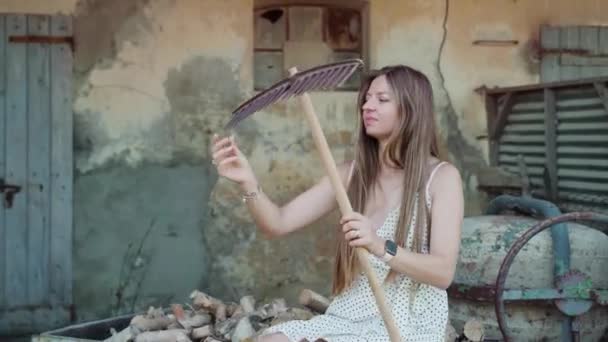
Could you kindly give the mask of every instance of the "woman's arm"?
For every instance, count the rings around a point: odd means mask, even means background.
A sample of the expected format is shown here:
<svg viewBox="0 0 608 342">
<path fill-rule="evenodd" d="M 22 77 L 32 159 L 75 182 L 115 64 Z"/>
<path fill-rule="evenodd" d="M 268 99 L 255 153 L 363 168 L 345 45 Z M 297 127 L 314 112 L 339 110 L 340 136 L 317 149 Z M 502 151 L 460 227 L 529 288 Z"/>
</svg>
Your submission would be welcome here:
<svg viewBox="0 0 608 342">
<path fill-rule="evenodd" d="M 271 238 L 285 235 L 308 225 L 333 210 L 336 206 L 335 192 L 327 176 L 309 189 L 296 197 L 281 208 L 273 202 L 260 188 L 255 175 L 247 159 L 238 147 L 233 138 L 220 138 L 214 135 L 212 143 L 213 162 L 216 166 L 219 175 L 239 184 L 243 192 L 249 193 L 247 205 L 256 225 L 266 237 Z M 344 163 L 337 168 L 345 185 L 351 163 Z"/>
<path fill-rule="evenodd" d="M 273 238 L 283 236 L 298 230 L 314 222 L 337 207 L 335 192 L 327 176 L 324 176 L 319 182 L 304 192 L 300 194 L 283 206 L 279 207 L 266 196 L 263 191 L 260 191 L 256 199 L 247 201 L 249 211 L 257 225 L 267 238 Z M 258 191 L 257 181 L 241 185 L 244 192 Z M 344 184 L 347 176 L 349 164 L 343 164 L 338 166 L 338 170 L 342 178 Z"/>
<path fill-rule="evenodd" d="M 398 272 L 406 275 L 416 281 L 429 284 L 446 290 L 453 280 L 459 253 L 461 230 L 464 215 L 463 192 L 460 174 L 454 166 L 448 164 L 438 170 L 430 187 L 432 197 L 430 254 L 421 254 L 409 251 L 399 247 L 395 256 L 388 263 L 391 268 Z"/>
<path fill-rule="evenodd" d="M 461 226 L 463 221 L 463 193 L 460 175 L 456 168 L 449 164 L 438 169 L 431 186 L 430 192 L 433 200 L 431 214 L 432 220 L 430 230 L 431 230 L 430 253 L 426 254 L 415 253 L 399 247 L 396 254 L 388 263 L 393 270 L 406 275 L 416 281 L 445 289 L 451 284 L 454 276 L 460 245 Z M 372 230 L 372 225 L 368 218 L 358 212 L 344 215 L 340 221 L 345 237 L 353 247 L 363 247 L 376 256 L 381 257 L 385 252 L 385 241 Z"/>
</svg>

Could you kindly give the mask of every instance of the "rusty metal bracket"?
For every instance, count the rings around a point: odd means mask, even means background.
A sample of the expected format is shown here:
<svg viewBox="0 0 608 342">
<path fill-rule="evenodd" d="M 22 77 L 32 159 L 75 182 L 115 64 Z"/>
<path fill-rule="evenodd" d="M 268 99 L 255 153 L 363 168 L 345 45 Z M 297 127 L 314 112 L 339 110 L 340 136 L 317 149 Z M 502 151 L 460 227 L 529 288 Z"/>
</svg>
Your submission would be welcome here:
<svg viewBox="0 0 608 342">
<path fill-rule="evenodd" d="M 14 43 L 28 43 L 51 44 L 68 44 L 73 52 L 75 48 L 75 42 L 73 36 L 51 36 L 29 35 L 23 36 L 9 36 L 9 42 Z"/>
</svg>

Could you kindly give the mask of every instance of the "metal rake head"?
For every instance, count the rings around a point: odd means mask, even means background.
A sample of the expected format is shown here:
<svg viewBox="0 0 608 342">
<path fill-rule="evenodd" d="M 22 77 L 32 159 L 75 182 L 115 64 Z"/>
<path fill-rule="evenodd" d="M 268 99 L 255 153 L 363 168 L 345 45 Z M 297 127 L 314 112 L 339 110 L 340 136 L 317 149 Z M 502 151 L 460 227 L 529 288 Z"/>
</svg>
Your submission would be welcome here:
<svg viewBox="0 0 608 342">
<path fill-rule="evenodd" d="M 319 66 L 300 72 L 277 83 L 243 103 L 238 108 L 233 111 L 231 119 L 224 129 L 231 129 L 243 120 L 252 114 L 278 101 L 285 100 L 291 97 L 300 95 L 305 92 L 326 89 L 334 88 L 344 83 L 358 68 L 363 66 L 363 62 L 359 59 L 352 59 L 328 64 Z"/>
</svg>

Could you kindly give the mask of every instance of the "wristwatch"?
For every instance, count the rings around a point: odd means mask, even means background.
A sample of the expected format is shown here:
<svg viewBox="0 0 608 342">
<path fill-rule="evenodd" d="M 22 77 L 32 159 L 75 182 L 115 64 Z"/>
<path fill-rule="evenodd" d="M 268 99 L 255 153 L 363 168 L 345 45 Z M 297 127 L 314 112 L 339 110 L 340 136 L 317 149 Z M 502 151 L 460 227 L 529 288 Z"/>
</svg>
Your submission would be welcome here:
<svg viewBox="0 0 608 342">
<path fill-rule="evenodd" d="M 383 256 L 381 257 L 382 261 L 387 262 L 388 262 L 396 255 L 397 251 L 397 245 L 394 241 L 388 240 L 386 240 L 385 245 L 385 252 Z"/>
</svg>

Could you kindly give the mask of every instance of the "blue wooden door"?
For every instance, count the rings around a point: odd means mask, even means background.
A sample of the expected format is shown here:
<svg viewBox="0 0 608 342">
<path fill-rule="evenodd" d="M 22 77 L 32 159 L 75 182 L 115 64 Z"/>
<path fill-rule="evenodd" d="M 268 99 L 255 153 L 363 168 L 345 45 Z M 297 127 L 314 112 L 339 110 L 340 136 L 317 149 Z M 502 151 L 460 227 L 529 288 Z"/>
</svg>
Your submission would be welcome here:
<svg viewBox="0 0 608 342">
<path fill-rule="evenodd" d="M 0 335 L 20 334 L 49 329 L 69 322 L 72 302 L 72 168 L 72 52 L 69 44 L 62 43 L 72 36 L 71 18 L 63 16 L 0 15 L 0 180 L 5 185 L 0 210 Z M 9 195 L 10 186 L 18 187 L 19 191 Z"/>
</svg>

